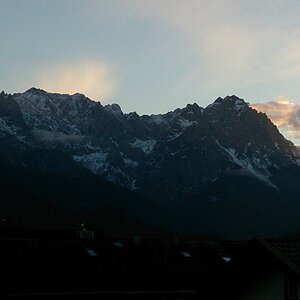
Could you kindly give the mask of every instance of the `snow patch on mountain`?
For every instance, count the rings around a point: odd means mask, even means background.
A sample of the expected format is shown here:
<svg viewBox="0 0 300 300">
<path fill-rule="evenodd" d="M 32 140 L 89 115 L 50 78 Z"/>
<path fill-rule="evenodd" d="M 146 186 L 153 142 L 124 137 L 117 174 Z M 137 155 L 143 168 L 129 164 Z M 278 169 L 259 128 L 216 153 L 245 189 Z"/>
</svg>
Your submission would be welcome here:
<svg viewBox="0 0 300 300">
<path fill-rule="evenodd" d="M 84 145 L 84 149 L 85 148 L 89 150 L 97 151 L 101 151 L 101 148 L 99 146 L 95 145 L 92 144 L 90 140 L 89 142 Z"/>
<path fill-rule="evenodd" d="M 182 128 L 184 129 L 191 126 L 195 124 L 197 124 L 199 123 L 195 121 L 191 121 L 186 119 L 181 118 L 179 121 L 179 123 L 181 127 Z"/>
<path fill-rule="evenodd" d="M 167 140 L 168 142 L 176 139 L 182 135 L 184 133 L 182 132 L 178 132 L 174 134 L 169 136 Z"/>
<path fill-rule="evenodd" d="M 96 153 L 92 153 L 84 155 L 75 155 L 74 154 L 73 159 L 81 165 L 85 167 L 91 171 L 95 174 L 100 174 L 107 170 L 109 165 L 107 159 L 108 157 L 108 153 L 104 152 L 94 152 Z"/>
<path fill-rule="evenodd" d="M 272 183 L 269 179 L 271 175 L 267 168 L 266 169 L 265 163 L 261 163 L 263 162 L 257 158 L 255 160 L 256 165 L 255 163 L 256 169 L 253 165 L 253 161 L 251 161 L 249 157 L 247 157 L 243 159 L 238 158 L 238 154 L 236 150 L 232 148 L 228 148 L 224 147 L 217 141 L 216 140 L 216 144 L 229 155 L 233 162 L 240 166 L 243 169 L 247 171 L 254 176 L 266 184 L 274 188 L 278 191 L 279 191 L 277 186 Z"/>
<path fill-rule="evenodd" d="M 123 160 L 126 165 L 133 168 L 137 167 L 139 163 L 128 158 L 125 158 L 124 156 Z"/>
<path fill-rule="evenodd" d="M 149 119 L 148 120 L 149 123 L 154 123 L 158 125 L 163 124 L 161 123 L 167 124 L 168 124 L 168 123 L 162 115 L 150 115 Z"/>
<path fill-rule="evenodd" d="M 247 105 L 243 100 L 239 99 L 235 100 L 234 104 L 235 108 L 240 109 L 242 107 L 247 106 Z"/>
<path fill-rule="evenodd" d="M 156 140 L 151 139 L 147 140 L 144 141 L 137 138 L 134 139 L 136 139 L 135 142 L 131 143 L 130 142 L 131 147 L 135 148 L 139 148 L 140 149 L 147 155 L 148 155 L 152 152 L 154 147 L 156 144 Z"/>
<path fill-rule="evenodd" d="M 236 111 L 242 112 L 240 111 L 245 109 L 246 107 L 247 109 L 247 104 L 242 100 L 238 99 L 237 101 L 236 99 L 233 107 Z"/>
<path fill-rule="evenodd" d="M 0 130 L 8 134 L 12 135 L 16 135 L 17 131 L 17 127 L 12 124 L 5 118 L 0 118 Z"/>
</svg>

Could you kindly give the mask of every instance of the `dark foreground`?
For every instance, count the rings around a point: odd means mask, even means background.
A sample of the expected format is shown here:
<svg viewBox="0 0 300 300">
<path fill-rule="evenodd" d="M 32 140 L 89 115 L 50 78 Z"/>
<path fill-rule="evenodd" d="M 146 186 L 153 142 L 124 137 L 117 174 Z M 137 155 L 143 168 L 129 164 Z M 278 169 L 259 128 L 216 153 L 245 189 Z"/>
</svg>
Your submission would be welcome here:
<svg viewBox="0 0 300 300">
<path fill-rule="evenodd" d="M 248 242 L 205 240 L 184 241 L 177 238 L 169 239 L 147 239 L 136 236 L 125 239 L 110 238 L 98 232 L 93 232 L 84 228 L 79 231 L 40 231 L 0 230 L 0 299 L 157 299 L 222 299 L 298 299 L 300 288 L 300 239 L 268 239 L 256 238 Z"/>
<path fill-rule="evenodd" d="M 167 240 L 155 239 L 142 239 L 138 237 L 133 237 L 126 239 L 112 239 L 105 236 L 100 233 L 84 230 L 80 232 L 64 231 L 16 231 L 2 230 L 0 234 L 1 288 L 2 296 L 17 299 L 160 299 L 189 299 L 194 297 L 199 289 L 203 289 L 217 271 L 221 270 L 226 262 L 222 258 L 221 249 L 217 243 L 198 241 L 180 241 L 176 238 Z"/>
</svg>

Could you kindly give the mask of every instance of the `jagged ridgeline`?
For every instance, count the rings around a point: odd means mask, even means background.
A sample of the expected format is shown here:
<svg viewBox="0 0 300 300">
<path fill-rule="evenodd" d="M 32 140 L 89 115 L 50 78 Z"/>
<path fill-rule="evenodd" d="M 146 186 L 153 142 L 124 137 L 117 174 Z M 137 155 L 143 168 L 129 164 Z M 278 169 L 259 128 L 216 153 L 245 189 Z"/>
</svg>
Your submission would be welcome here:
<svg viewBox="0 0 300 300">
<path fill-rule="evenodd" d="M 63 209 L 71 215 L 72 205 L 85 207 L 87 218 L 89 213 L 102 205 L 105 198 L 110 207 L 114 205 L 128 214 L 128 218 L 138 218 L 137 222 L 170 230 L 203 235 L 216 235 L 233 238 L 247 237 L 258 234 L 279 235 L 295 230 L 300 224 L 299 152 L 292 142 L 286 140 L 266 115 L 253 109 L 243 100 L 235 96 L 219 98 L 204 109 L 195 104 L 161 115 L 139 116 L 136 112 L 125 114 L 117 104 L 104 106 L 87 98 L 83 94 L 66 95 L 56 94 L 33 88 L 25 92 L 11 95 L 0 94 L 0 149 L 1 159 L 6 165 L 24 169 L 28 172 L 73 178 L 84 178 L 80 190 L 86 189 L 88 184 L 95 184 L 98 179 L 110 185 L 110 191 L 98 198 L 96 188 L 94 196 L 83 197 L 73 202 L 69 195 L 55 203 L 55 207 L 67 202 L 63 199 L 70 199 Z M 113 198 L 114 191 L 122 187 L 137 201 L 122 200 L 122 193 Z M 43 193 L 40 191 L 35 194 L 37 201 L 42 201 Z M 49 194 L 47 194 L 48 203 L 52 203 Z M 29 185 L 23 189 L 31 189 Z"/>
</svg>

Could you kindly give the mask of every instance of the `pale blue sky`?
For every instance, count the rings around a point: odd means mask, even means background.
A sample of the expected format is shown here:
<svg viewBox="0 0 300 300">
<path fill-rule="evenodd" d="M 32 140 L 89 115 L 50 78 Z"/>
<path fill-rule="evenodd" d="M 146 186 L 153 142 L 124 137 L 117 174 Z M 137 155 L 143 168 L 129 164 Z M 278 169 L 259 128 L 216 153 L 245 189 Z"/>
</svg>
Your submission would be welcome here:
<svg viewBox="0 0 300 300">
<path fill-rule="evenodd" d="M 290 0 L 106 0 L 0 0 L 0 89 L 9 92 L 20 92 L 35 86 L 51 91 L 71 93 L 81 92 L 93 99 L 106 103 L 118 102 L 125 112 L 136 111 L 140 114 L 147 113 L 163 113 L 193 102 L 205 106 L 218 97 L 235 94 L 251 103 L 275 101 L 284 97 L 297 108 L 300 101 L 300 1 Z"/>
</svg>

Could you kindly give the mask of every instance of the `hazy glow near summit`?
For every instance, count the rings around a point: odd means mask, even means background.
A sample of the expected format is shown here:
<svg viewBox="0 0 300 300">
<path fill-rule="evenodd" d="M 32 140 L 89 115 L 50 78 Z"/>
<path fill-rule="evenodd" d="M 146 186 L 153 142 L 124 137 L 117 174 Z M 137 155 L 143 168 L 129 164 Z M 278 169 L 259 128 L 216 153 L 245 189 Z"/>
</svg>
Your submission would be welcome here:
<svg viewBox="0 0 300 300">
<path fill-rule="evenodd" d="M 110 70 L 106 65 L 95 61 L 83 61 L 79 62 L 74 62 L 56 65 L 43 69 L 36 70 L 34 77 L 30 79 L 33 86 L 41 87 L 50 92 L 65 93 L 72 94 L 79 92 L 86 95 L 94 100 L 101 100 L 112 96 L 115 89 L 115 83 Z"/>
<path fill-rule="evenodd" d="M 65 93 L 80 92 L 95 100 L 108 103 L 118 102 L 125 112 L 134 111 L 141 113 L 163 113 L 193 102 L 205 106 L 218 97 L 234 94 L 253 104 L 258 110 L 265 111 L 287 136 L 295 141 L 300 141 L 299 103 L 300 99 L 300 2 L 296 0 L 124 0 L 23 0 L 0 0 L 0 36 L 1 40 L 0 59 L 0 89 L 9 92 L 20 92 L 34 86 L 50 91 Z"/>
</svg>

